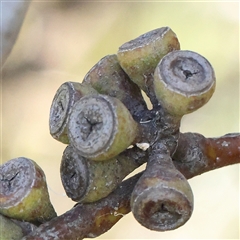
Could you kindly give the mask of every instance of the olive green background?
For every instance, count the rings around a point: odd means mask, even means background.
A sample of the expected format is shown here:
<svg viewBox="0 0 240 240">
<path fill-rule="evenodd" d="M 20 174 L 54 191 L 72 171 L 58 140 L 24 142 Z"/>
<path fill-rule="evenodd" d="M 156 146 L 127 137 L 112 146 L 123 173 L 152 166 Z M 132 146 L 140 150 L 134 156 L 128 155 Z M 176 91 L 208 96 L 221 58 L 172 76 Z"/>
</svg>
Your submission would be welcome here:
<svg viewBox="0 0 240 240">
<path fill-rule="evenodd" d="M 66 197 L 61 183 L 59 171 L 62 153 L 66 146 L 53 139 L 49 133 L 48 121 L 51 102 L 58 87 L 65 81 L 81 81 L 90 68 L 99 60 L 106 55 L 116 53 L 120 45 L 148 31 L 168 25 L 178 36 L 182 49 L 195 51 L 207 58 L 215 69 L 217 84 L 216 90 L 209 103 L 197 111 L 184 117 L 181 128 L 182 132 L 198 132 L 208 137 L 216 137 L 232 132 L 239 132 L 239 2 L 182 2 L 178 1 L 154 2 L 129 2 L 125 1 L 81 2 L 59 1 L 39 2 L 32 2 L 15 46 L 3 69 L 1 81 L 2 92 L 1 159 L 2 163 L 13 158 L 23 156 L 33 159 L 42 167 L 46 175 L 52 202 L 58 214 L 62 214 L 76 204 Z M 168 232 L 155 232 L 144 228 L 134 219 L 131 213 L 124 217 L 107 233 L 98 238 L 101 239 L 239 239 L 239 166 L 235 165 L 207 173 L 190 180 L 195 199 L 194 211 L 190 220 L 183 226 L 176 230 Z"/>
</svg>

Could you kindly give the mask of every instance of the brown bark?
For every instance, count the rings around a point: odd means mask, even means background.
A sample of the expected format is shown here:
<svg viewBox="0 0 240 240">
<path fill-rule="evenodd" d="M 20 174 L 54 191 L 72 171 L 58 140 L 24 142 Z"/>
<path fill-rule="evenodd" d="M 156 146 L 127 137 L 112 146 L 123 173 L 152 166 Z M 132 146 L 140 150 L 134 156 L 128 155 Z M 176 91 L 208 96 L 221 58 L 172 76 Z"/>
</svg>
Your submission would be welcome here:
<svg viewBox="0 0 240 240">
<path fill-rule="evenodd" d="M 182 172 L 184 176 L 188 179 L 201 174 L 205 172 L 233 164 L 240 163 L 240 133 L 235 133 L 227 134 L 221 137 L 215 138 L 206 138 L 202 135 L 197 133 L 181 133 L 180 138 L 178 143 L 178 147 L 173 157 L 174 163 L 178 170 Z"/>
<path fill-rule="evenodd" d="M 42 225 L 36 230 L 29 235 L 23 238 L 25 240 L 35 239 L 38 240 L 42 240 L 46 239 L 51 240 L 55 239 L 62 240 L 70 239 L 75 240 L 79 240 L 88 237 L 96 237 L 102 234 L 107 231 L 126 214 L 130 212 L 130 199 L 131 193 L 135 184 L 140 176 L 139 174 L 125 181 L 113 192 L 106 198 L 94 203 L 84 204 L 78 204 L 73 208 L 69 211 L 58 217 Z"/>
</svg>

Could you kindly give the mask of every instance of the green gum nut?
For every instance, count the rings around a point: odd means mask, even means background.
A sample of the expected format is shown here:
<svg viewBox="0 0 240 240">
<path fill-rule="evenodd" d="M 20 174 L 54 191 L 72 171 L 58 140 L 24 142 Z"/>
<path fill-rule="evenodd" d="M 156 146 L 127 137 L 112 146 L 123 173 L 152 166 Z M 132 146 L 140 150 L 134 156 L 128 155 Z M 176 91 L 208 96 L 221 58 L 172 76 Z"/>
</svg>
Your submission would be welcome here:
<svg viewBox="0 0 240 240">
<path fill-rule="evenodd" d="M 135 39 L 128 42 L 122 45 L 118 50 L 117 55 L 119 62 L 121 66 L 128 75 L 132 81 L 136 83 L 140 88 L 146 92 L 149 92 L 152 84 L 152 76 L 157 65 L 160 60 L 168 53 L 172 51 L 180 49 L 180 45 L 176 35 L 169 27 L 163 27 L 151 31 L 144 34 Z"/>
<path fill-rule="evenodd" d="M 201 107 L 209 101 L 214 92 L 216 83 L 214 70 L 209 62 L 204 57 L 197 53 L 185 50 L 178 50 L 170 53 L 163 57 L 156 68 L 154 75 L 154 88 L 156 97 L 160 103 L 170 114 L 175 115 L 182 116 L 185 114 L 191 113 Z"/>
<path fill-rule="evenodd" d="M 107 196 L 115 189 L 116 189 L 125 177 L 135 169 L 145 162 L 143 159 L 136 161 L 130 157 L 124 152 L 112 159 L 104 161 L 94 161 L 83 157 L 78 154 L 74 148 L 69 145 L 65 150 L 62 158 L 60 171 L 61 175 L 61 179 L 65 190 L 68 197 L 69 197 L 74 201 L 85 203 L 88 202 L 94 202 Z"/>
<path fill-rule="evenodd" d="M 73 107 L 69 118 L 68 131 L 70 144 L 78 150 L 79 154 L 87 158 L 95 160 L 105 160 L 113 158 L 123 151 L 133 143 L 138 136 L 139 130 L 139 126 L 137 122 L 135 122 L 130 113 L 122 102 L 116 98 L 100 94 L 98 95 L 86 96 L 77 101 Z"/>
<path fill-rule="evenodd" d="M 20 227 L 12 221 L 4 216 L 0 214 L 0 239 L 3 240 L 21 240 L 24 235 L 22 230 L 21 227 Z"/>
<path fill-rule="evenodd" d="M 80 83 L 76 82 L 65 82 L 60 86 L 55 95 L 51 105 L 50 112 L 49 123 L 50 133 L 54 139 L 55 139 L 63 143 L 68 144 L 69 142 L 67 132 L 67 125 L 69 114 L 71 110 L 71 108 L 77 100 L 86 95 L 93 94 L 97 92 L 92 88 L 90 86 L 86 86 Z"/>
<path fill-rule="evenodd" d="M 89 71 L 84 78 L 83 83 L 91 85 L 95 89 L 101 94 L 104 94 L 113 97 L 118 98 L 128 109 L 135 118 L 138 114 L 138 113 L 144 110 L 147 110 L 147 106 L 142 96 L 141 91 L 137 85 L 130 80 L 128 76 L 121 67 L 118 62 L 117 55 L 113 54 L 114 55 L 108 55 L 104 57 L 96 64 Z"/>
<path fill-rule="evenodd" d="M 45 175 L 41 168 L 33 161 L 23 157 L 19 157 L 21 158 L 16 158 L 9 161 L 0 166 L 1 179 L 0 184 L 0 213 L 8 217 L 29 222 L 45 222 L 57 216 L 55 211 L 50 201 L 46 181 Z"/>
</svg>

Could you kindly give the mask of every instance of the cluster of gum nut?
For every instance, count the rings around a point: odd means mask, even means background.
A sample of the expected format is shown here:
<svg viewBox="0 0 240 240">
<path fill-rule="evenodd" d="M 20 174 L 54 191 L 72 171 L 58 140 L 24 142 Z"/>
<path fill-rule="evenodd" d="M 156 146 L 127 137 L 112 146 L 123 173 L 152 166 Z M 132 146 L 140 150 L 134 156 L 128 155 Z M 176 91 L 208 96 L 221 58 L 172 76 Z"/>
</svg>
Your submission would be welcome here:
<svg viewBox="0 0 240 240">
<path fill-rule="evenodd" d="M 136 184 L 131 197 L 131 207 L 134 216 L 140 224 L 152 230 L 163 231 L 175 229 L 184 224 L 191 216 L 193 209 L 193 196 L 190 186 L 185 178 L 174 166 L 171 158 L 177 146 L 180 122 L 183 115 L 193 112 L 209 101 L 215 89 L 215 75 L 211 64 L 202 56 L 192 51 L 186 50 L 180 50 L 180 45 L 175 33 L 168 27 L 162 27 L 146 33 L 122 45 L 116 54 L 108 55 L 103 58 L 89 70 L 82 82 L 65 82 L 58 89 L 51 104 L 49 123 L 51 135 L 57 140 L 67 145 L 62 157 L 60 170 L 62 182 L 67 195 L 73 200 L 82 204 L 96 201 L 108 196 L 122 181 L 127 175 L 147 161 L 146 169 Z M 143 96 L 142 91 L 146 94 L 152 105 L 152 109 L 149 109 Z"/>
<path fill-rule="evenodd" d="M 191 215 L 193 207 L 193 198 L 191 189 L 185 178 L 176 170 L 171 161 L 171 156 L 176 148 L 180 120 L 184 114 L 190 113 L 204 105 L 211 97 L 215 89 L 215 75 L 212 67 L 208 61 L 198 53 L 180 50 L 180 45 L 175 33 L 168 27 L 163 27 L 144 34 L 122 45 L 116 54 L 106 56 L 90 69 L 81 83 L 67 82 L 60 86 L 53 100 L 50 113 L 50 132 L 54 138 L 68 145 L 63 154 L 61 165 L 61 179 L 67 195 L 75 201 L 83 203 L 88 202 L 93 202 L 105 197 L 115 189 L 127 175 L 142 164 L 147 161 L 147 169 L 136 185 L 131 198 L 132 211 L 136 219 L 143 225 L 153 230 L 162 231 L 177 228 L 186 222 Z M 157 121 L 159 112 L 163 120 L 173 122 L 167 130 L 158 129 L 165 124 L 156 124 L 159 132 L 165 132 L 161 135 L 176 133 L 173 142 L 164 140 L 160 137 L 152 141 L 145 123 Z M 131 147 L 150 152 L 146 161 L 146 154 L 136 160 L 127 153 Z M 140 91 L 144 91 L 149 98 L 153 106 L 152 111 L 148 109 Z M 158 177 L 160 171 L 172 178 L 171 181 Z M 156 174 L 157 181 L 153 184 L 154 170 L 159 170 Z M 148 207 L 152 200 L 154 207 Z M 174 188 L 174 194 L 168 192 Z M 162 185 L 160 191 L 158 185 Z M 163 114 L 169 116 L 164 118 Z M 159 107 L 163 111 L 158 111 Z"/>
</svg>

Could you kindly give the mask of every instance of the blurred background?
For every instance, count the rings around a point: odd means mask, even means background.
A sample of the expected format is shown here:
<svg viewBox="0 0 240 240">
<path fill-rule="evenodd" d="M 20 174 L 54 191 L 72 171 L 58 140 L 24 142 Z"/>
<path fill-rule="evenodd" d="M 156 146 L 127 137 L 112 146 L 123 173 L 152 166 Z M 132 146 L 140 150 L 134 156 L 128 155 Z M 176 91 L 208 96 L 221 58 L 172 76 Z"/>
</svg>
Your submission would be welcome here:
<svg viewBox="0 0 240 240">
<path fill-rule="evenodd" d="M 216 91 L 209 103 L 197 111 L 184 117 L 181 128 L 182 132 L 198 132 L 208 137 L 217 137 L 232 132 L 239 132 L 239 2 L 113 2 L 60 1 L 38 2 L 32 1 L 18 39 L 2 71 L 2 124 L 1 129 L 2 139 L 1 154 L 3 163 L 10 159 L 22 156 L 35 160 L 43 169 L 46 174 L 51 200 L 56 210 L 59 215 L 70 209 L 75 203 L 66 197 L 61 183 L 59 170 L 62 153 L 66 146 L 55 140 L 50 136 L 48 122 L 50 106 L 56 91 L 61 84 L 67 81 L 81 81 L 85 75 L 93 65 L 106 55 L 116 53 L 119 47 L 124 43 L 135 38 L 144 33 L 159 27 L 168 26 L 177 34 L 182 49 L 196 51 L 208 59 L 215 69 L 217 81 Z M 144 228 L 134 219 L 131 213 L 122 218 L 110 231 L 102 235 L 98 239 L 239 239 L 239 165 L 233 165 L 207 173 L 189 180 L 194 193 L 195 201 L 194 211 L 190 220 L 183 226 L 176 230 L 168 232 L 155 232 Z"/>
</svg>

